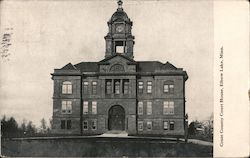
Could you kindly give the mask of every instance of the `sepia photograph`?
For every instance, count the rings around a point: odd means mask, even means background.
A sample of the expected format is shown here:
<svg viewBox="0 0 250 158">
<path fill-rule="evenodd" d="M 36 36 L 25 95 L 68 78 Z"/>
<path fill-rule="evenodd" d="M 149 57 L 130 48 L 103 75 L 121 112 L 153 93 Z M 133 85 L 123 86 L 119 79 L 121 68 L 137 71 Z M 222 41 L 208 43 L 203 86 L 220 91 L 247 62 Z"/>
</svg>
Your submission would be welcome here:
<svg viewBox="0 0 250 158">
<path fill-rule="evenodd" d="M 214 1 L 178 0 L 104 0 L 77 0 L 29 1 L 5 0 L 0 2 L 0 33 L 1 38 L 0 63 L 0 108 L 1 130 L 1 146 L 0 155 L 8 157 L 213 157 L 214 137 L 214 83 L 214 52 Z"/>
</svg>

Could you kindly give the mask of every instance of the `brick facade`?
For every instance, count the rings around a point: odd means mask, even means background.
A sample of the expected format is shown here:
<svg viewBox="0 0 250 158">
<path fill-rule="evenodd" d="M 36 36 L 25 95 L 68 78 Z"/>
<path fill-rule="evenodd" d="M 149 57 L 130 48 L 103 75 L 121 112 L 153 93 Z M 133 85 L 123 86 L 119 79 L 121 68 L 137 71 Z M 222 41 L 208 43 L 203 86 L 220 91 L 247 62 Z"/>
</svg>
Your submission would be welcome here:
<svg viewBox="0 0 250 158">
<path fill-rule="evenodd" d="M 52 128 L 54 133 L 63 134 L 77 134 L 82 135 L 97 134 L 101 134 L 111 130 L 123 130 L 127 131 L 129 135 L 152 134 L 161 135 L 184 135 L 185 125 L 185 82 L 188 78 L 187 73 L 180 68 L 177 68 L 168 62 L 164 64 L 157 61 L 135 61 L 133 58 L 133 52 L 134 36 L 131 35 L 132 23 L 120 5 L 117 10 L 112 16 L 108 23 L 109 31 L 105 37 L 106 43 L 106 50 L 105 59 L 98 62 L 84 62 L 73 65 L 70 63 L 60 69 L 56 69 L 52 75 L 54 83 L 53 106 L 53 123 Z M 118 49 L 123 52 L 118 54 Z M 140 101 L 142 107 L 138 107 Z"/>
</svg>

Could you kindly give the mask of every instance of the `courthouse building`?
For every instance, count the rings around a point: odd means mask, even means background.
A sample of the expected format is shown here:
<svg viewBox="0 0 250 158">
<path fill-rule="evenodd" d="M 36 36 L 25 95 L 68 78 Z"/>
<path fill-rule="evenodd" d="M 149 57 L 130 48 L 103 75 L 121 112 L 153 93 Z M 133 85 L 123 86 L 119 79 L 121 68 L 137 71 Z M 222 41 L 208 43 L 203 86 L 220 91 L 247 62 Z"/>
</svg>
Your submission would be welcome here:
<svg viewBox="0 0 250 158">
<path fill-rule="evenodd" d="M 154 135 L 184 135 L 185 127 L 185 82 L 188 78 L 187 73 L 182 68 L 178 68 L 168 62 L 164 63 L 157 61 L 135 61 L 133 48 L 135 43 L 132 33 L 132 22 L 122 7 L 122 1 L 119 0 L 117 9 L 107 23 L 109 30 L 107 34 L 104 38 L 106 43 L 105 56 L 103 60 L 95 62 L 82 62 L 74 65 L 69 63 L 59 69 L 55 69 L 52 78 L 54 82 L 53 105 L 53 117 L 52 132 L 60 134 L 77 134 L 81 135 L 100 134 L 112 131 L 125 131 L 130 135 L 145 135 L 149 134 Z"/>
</svg>

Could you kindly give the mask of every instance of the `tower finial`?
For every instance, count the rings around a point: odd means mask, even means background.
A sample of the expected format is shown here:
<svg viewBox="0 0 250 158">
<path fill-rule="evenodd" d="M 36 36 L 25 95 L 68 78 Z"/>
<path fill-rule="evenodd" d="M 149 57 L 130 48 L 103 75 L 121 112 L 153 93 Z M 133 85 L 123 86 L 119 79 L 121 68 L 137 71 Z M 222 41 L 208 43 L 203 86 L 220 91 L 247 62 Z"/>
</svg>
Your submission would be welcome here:
<svg viewBox="0 0 250 158">
<path fill-rule="evenodd" d="M 118 9 L 122 9 L 122 4 L 123 4 L 122 0 L 118 0 L 117 5 L 118 3 Z"/>
</svg>

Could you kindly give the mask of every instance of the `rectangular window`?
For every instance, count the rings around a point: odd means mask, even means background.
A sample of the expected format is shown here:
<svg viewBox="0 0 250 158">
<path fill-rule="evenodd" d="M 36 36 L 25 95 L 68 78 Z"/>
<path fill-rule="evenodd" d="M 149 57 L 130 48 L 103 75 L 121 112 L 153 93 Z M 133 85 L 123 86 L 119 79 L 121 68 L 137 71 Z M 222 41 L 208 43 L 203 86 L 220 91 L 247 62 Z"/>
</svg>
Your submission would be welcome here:
<svg viewBox="0 0 250 158">
<path fill-rule="evenodd" d="M 62 101 L 62 106 L 61 110 L 62 114 L 71 114 L 72 112 L 72 101 Z"/>
<path fill-rule="evenodd" d="M 67 102 L 66 104 L 67 101 L 62 101 L 61 111 L 63 115 L 64 114 L 66 113 L 67 106 Z"/>
<path fill-rule="evenodd" d="M 147 104 L 147 115 L 151 115 L 152 113 L 152 102 L 148 101 Z"/>
<path fill-rule="evenodd" d="M 84 94 L 88 94 L 88 82 L 86 80 L 83 84 L 83 92 Z"/>
<path fill-rule="evenodd" d="M 65 129 L 65 123 L 66 121 L 65 120 L 61 120 L 61 129 Z"/>
<path fill-rule="evenodd" d="M 138 102 L 138 115 L 143 115 L 143 102 Z"/>
<path fill-rule="evenodd" d="M 147 93 L 152 93 L 152 81 L 148 81 L 147 84 Z"/>
<path fill-rule="evenodd" d="M 88 101 L 84 101 L 83 104 L 83 114 L 88 114 Z"/>
<path fill-rule="evenodd" d="M 138 121 L 138 131 L 143 131 L 143 121 Z"/>
<path fill-rule="evenodd" d="M 169 103 L 169 114 L 174 114 L 174 103 L 175 102 L 171 101 Z"/>
<path fill-rule="evenodd" d="M 97 94 L 97 83 L 98 82 L 94 81 L 92 83 L 92 94 Z"/>
<path fill-rule="evenodd" d="M 164 85 L 163 89 L 164 93 L 174 93 L 174 82 L 172 81 L 166 81 L 164 84 Z"/>
<path fill-rule="evenodd" d="M 164 121 L 163 124 L 163 128 L 164 130 L 168 130 L 168 121 Z"/>
<path fill-rule="evenodd" d="M 170 130 L 174 130 L 174 121 L 170 121 Z"/>
<path fill-rule="evenodd" d="M 97 114 L 97 102 L 96 101 L 92 101 L 92 114 Z"/>
<path fill-rule="evenodd" d="M 83 130 L 88 130 L 88 121 L 86 119 L 83 123 Z"/>
<path fill-rule="evenodd" d="M 106 80 L 106 89 L 105 87 L 106 91 L 106 94 L 111 94 L 112 92 L 112 80 Z"/>
<path fill-rule="evenodd" d="M 174 114 L 174 102 L 172 101 L 164 101 L 163 106 L 163 114 L 165 115 L 170 114 Z"/>
<path fill-rule="evenodd" d="M 152 130 L 152 121 L 148 121 L 147 124 L 147 130 Z"/>
<path fill-rule="evenodd" d="M 123 80 L 123 92 L 124 94 L 128 94 L 129 92 L 129 80 Z"/>
<path fill-rule="evenodd" d="M 92 129 L 95 130 L 97 129 L 97 120 L 92 120 Z"/>
<path fill-rule="evenodd" d="M 71 120 L 67 120 L 67 129 L 71 129 Z"/>
<path fill-rule="evenodd" d="M 168 108 L 169 102 L 168 101 L 164 101 L 163 106 L 163 114 L 166 115 L 168 114 Z"/>
<path fill-rule="evenodd" d="M 138 83 L 138 91 L 139 93 L 143 93 L 143 83 L 144 82 L 140 81 Z"/>
<path fill-rule="evenodd" d="M 120 94 L 120 80 L 115 80 L 115 87 L 114 88 L 115 94 Z"/>
</svg>

